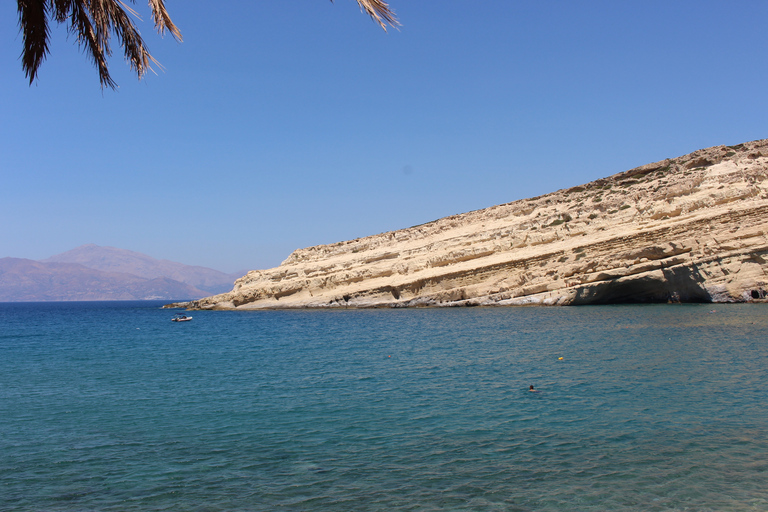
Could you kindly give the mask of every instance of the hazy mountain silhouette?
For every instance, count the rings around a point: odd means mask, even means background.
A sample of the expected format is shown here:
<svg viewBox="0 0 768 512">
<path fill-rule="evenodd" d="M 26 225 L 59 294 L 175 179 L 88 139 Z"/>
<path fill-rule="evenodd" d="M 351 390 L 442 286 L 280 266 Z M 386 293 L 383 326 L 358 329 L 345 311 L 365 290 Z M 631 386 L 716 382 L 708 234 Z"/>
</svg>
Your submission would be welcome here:
<svg viewBox="0 0 768 512">
<path fill-rule="evenodd" d="M 130 274 L 148 279 L 152 279 L 164 277 L 186 284 L 204 291 L 209 295 L 225 292 L 232 289 L 234 281 L 246 273 L 228 274 L 209 268 L 198 266 L 193 266 L 166 260 L 159 260 L 144 254 L 128 250 L 91 244 L 87 244 L 40 261 L 44 263 L 77 263 L 89 268 L 107 272 L 117 272 Z"/>
<path fill-rule="evenodd" d="M 171 299 L 182 297 L 204 297 L 207 292 L 164 276 L 150 279 L 122 272 L 106 272 L 74 263 L 42 262 L 26 259 L 5 257 L 0 259 L 0 302 L 36 301 L 128 300 Z"/>
</svg>

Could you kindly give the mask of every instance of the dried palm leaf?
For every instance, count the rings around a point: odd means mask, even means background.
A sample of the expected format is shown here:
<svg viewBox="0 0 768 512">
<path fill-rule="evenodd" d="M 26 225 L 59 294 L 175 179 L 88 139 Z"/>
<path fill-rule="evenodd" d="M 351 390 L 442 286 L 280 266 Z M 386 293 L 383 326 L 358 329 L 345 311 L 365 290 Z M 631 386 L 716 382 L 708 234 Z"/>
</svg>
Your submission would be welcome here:
<svg viewBox="0 0 768 512">
<path fill-rule="evenodd" d="M 117 36 L 124 51 L 124 55 L 131 68 L 141 79 L 153 64 L 162 67 L 151 55 L 133 22 L 132 16 L 138 17 L 137 12 L 122 0 L 17 0 L 19 23 L 23 38 L 22 66 L 31 85 L 36 80 L 39 67 L 48 55 L 50 31 L 48 21 L 50 17 L 60 23 L 68 23 L 68 29 L 76 38 L 98 70 L 101 86 L 115 88 L 116 84 L 109 74 L 107 58 L 111 56 L 110 38 L 113 33 Z M 400 25 L 385 0 L 357 0 L 358 5 L 386 31 L 386 23 L 392 26 Z M 162 35 L 168 30 L 176 40 L 182 41 L 182 35 L 169 16 L 163 0 L 148 0 L 156 30 Z"/>
<path fill-rule="evenodd" d="M 48 43 L 50 33 L 48 23 L 48 3 L 43 0 L 18 0 L 17 5 L 23 41 L 22 66 L 31 84 L 36 78 L 38 68 L 49 52 Z"/>
<path fill-rule="evenodd" d="M 20 26 L 23 34 L 22 66 L 31 84 L 36 80 L 38 69 L 50 51 L 48 44 L 50 33 L 48 25 L 49 16 L 59 23 L 68 23 L 68 29 L 76 38 L 98 70 L 101 85 L 115 89 L 116 84 L 109 73 L 107 59 L 111 55 L 110 38 L 114 32 L 123 48 L 126 60 L 140 79 L 154 65 L 161 66 L 152 56 L 134 24 L 132 17 L 138 17 L 137 12 L 121 0 L 17 0 Z M 148 0 L 157 31 L 162 35 L 167 29 L 177 40 L 182 41 L 181 31 L 173 24 L 162 0 Z"/>
<path fill-rule="evenodd" d="M 394 13 L 386 2 L 382 0 L 356 0 L 362 11 L 364 11 L 386 31 L 385 21 L 395 28 L 399 23 Z"/>
<path fill-rule="evenodd" d="M 179 30 L 172 21 L 165 7 L 163 0 L 149 0 L 149 4 L 152 10 L 155 27 L 159 34 L 163 35 L 167 29 L 178 41 L 182 41 L 182 36 Z"/>
</svg>

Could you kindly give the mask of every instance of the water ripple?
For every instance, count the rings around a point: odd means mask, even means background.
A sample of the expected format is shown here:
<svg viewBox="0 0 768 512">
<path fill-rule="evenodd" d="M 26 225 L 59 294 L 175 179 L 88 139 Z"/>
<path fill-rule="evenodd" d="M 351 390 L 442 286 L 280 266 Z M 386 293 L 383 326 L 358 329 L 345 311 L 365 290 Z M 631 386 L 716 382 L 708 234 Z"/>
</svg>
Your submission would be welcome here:
<svg viewBox="0 0 768 512">
<path fill-rule="evenodd" d="M 25 511 L 116 510 L 277 510 L 296 511 L 377 510 L 632 511 L 767 510 L 768 413 L 766 407 L 768 347 L 761 340 L 768 322 L 761 306 L 723 306 L 712 316 L 706 306 L 673 306 L 363 311 L 200 312 L 184 330 L 168 321 L 169 313 L 141 303 L 83 305 L 0 305 L 0 509 Z M 112 321 L 118 314 L 126 323 Z"/>
</svg>

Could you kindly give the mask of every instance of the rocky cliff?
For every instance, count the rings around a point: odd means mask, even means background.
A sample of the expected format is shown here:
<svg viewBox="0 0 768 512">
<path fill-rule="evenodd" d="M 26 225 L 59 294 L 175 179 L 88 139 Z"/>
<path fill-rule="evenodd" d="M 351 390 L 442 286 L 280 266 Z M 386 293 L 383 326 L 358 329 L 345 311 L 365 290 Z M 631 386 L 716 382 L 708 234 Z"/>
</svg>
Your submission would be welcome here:
<svg viewBox="0 0 768 512">
<path fill-rule="evenodd" d="M 768 287 L 768 139 L 728 147 L 720 146 L 697 151 L 688 155 L 643 166 L 576 187 L 442 219 L 418 226 L 344 242 L 296 250 L 276 269 L 252 271 L 235 282 L 233 291 L 189 303 L 189 307 L 207 309 L 234 309 L 325 307 L 382 307 L 539 304 L 566 305 L 636 302 L 739 302 L 765 299 Z"/>
</svg>

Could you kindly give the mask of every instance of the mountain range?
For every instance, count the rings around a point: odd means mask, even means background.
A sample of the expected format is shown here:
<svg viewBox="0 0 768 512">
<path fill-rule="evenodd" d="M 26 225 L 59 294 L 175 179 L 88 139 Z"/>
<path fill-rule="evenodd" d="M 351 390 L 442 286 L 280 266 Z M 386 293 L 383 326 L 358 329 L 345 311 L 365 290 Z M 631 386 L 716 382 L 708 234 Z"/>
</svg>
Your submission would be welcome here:
<svg viewBox="0 0 768 512">
<path fill-rule="evenodd" d="M 244 273 L 228 274 L 209 268 L 156 259 L 141 253 L 117 248 L 87 244 L 43 260 L 34 260 L 10 257 L 0 258 L 0 302 L 30 301 L 136 300 L 182 300 L 199 298 L 231 289 L 233 281 Z"/>
</svg>

